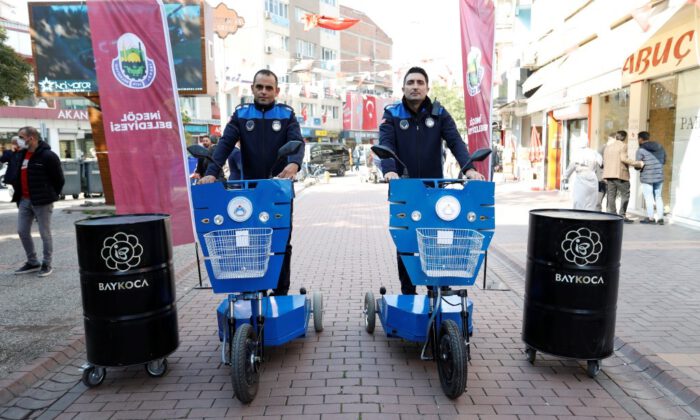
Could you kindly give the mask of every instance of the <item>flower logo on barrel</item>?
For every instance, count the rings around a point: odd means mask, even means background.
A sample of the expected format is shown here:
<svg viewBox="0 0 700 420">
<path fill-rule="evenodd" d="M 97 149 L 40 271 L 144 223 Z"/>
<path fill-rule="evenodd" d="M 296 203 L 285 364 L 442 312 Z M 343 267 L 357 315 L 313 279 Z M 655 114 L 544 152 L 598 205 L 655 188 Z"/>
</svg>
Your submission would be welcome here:
<svg viewBox="0 0 700 420">
<path fill-rule="evenodd" d="M 598 260 L 599 256 L 603 249 L 599 233 L 586 228 L 582 228 L 569 231 L 562 242 L 561 247 L 564 252 L 564 256 L 566 260 L 579 266 L 583 266 L 594 263 Z"/>
<path fill-rule="evenodd" d="M 130 235 L 122 232 L 119 232 L 112 236 L 104 239 L 101 255 L 106 265 L 110 269 L 123 272 L 139 265 L 144 248 L 140 244 L 138 238 L 134 235 Z"/>
</svg>

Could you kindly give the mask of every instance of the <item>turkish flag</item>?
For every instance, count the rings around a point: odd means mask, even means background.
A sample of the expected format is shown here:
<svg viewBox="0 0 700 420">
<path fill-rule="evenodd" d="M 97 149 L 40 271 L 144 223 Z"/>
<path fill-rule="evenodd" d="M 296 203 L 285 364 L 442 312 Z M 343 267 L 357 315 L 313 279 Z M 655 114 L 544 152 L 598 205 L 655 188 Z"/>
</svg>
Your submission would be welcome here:
<svg viewBox="0 0 700 420">
<path fill-rule="evenodd" d="M 308 113 L 306 105 L 305 104 L 302 108 L 301 113 L 302 116 L 304 121 L 307 121 L 308 115 Z"/>
<path fill-rule="evenodd" d="M 367 95 L 363 97 L 363 111 L 362 130 L 376 130 L 378 126 L 377 120 L 376 97 L 371 95 Z"/>
</svg>

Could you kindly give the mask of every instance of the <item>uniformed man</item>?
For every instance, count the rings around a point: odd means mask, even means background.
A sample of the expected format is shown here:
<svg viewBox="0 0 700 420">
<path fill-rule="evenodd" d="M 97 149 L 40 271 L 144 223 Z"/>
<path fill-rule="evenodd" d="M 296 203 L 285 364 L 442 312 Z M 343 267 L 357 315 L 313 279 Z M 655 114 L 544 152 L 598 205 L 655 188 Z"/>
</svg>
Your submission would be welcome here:
<svg viewBox="0 0 700 420">
<path fill-rule="evenodd" d="M 443 178 L 442 154 L 443 153 L 443 139 L 462 169 L 469 159 L 469 154 L 452 117 L 437 101 L 433 102 L 427 96 L 429 89 L 427 72 L 421 67 L 412 67 L 405 74 L 402 90 L 404 94 L 402 101 L 386 107 L 380 127 L 379 144 L 390 148 L 406 166 L 406 169 L 393 159 L 382 159 L 382 171 L 386 180 L 398 179 L 405 170 L 410 178 Z M 416 288 L 411 282 L 400 256 L 397 254 L 400 281 L 403 294 L 416 294 Z M 483 180 L 483 176 L 470 165 L 466 170 L 465 174 L 468 179 Z"/>
<path fill-rule="evenodd" d="M 254 103 L 241 105 L 237 107 L 226 127 L 213 155 L 213 160 L 222 167 L 238 142 L 240 146 L 242 179 L 267 179 L 271 174 L 281 179 L 293 179 L 300 168 L 304 153 L 304 149 L 288 157 L 286 162 L 280 162 L 275 166 L 278 150 L 289 141 L 303 141 L 298 123 L 292 108 L 284 104 L 277 103 L 276 98 L 280 91 L 277 76 L 271 71 L 263 69 L 256 72 L 252 86 Z M 287 295 L 290 283 L 290 266 L 292 250 L 292 244 L 288 242 L 277 288 L 274 290 L 275 295 Z M 217 165 L 208 165 L 206 176 L 201 179 L 200 183 L 216 182 Z"/>
</svg>

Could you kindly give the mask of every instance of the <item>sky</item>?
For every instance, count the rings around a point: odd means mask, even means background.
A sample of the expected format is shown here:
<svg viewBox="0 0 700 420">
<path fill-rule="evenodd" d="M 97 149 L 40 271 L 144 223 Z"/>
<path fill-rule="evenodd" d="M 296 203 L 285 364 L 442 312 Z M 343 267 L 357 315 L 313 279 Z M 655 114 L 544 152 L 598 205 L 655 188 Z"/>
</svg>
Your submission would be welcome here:
<svg viewBox="0 0 700 420">
<path fill-rule="evenodd" d="M 461 48 L 459 14 L 459 0 L 340 0 L 340 4 L 362 11 L 372 19 L 393 40 L 393 55 L 395 63 L 399 67 L 409 67 L 413 65 L 423 65 L 431 73 L 446 73 L 450 70 L 461 84 L 458 77 L 461 73 Z M 426 64 L 423 60 L 429 60 Z"/>
</svg>

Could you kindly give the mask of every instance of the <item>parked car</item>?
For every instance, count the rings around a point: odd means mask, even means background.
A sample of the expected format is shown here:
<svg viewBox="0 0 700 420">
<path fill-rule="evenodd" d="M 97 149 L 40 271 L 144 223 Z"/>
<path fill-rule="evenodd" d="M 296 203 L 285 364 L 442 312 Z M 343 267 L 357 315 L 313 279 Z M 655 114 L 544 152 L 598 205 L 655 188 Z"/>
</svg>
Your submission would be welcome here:
<svg viewBox="0 0 700 420">
<path fill-rule="evenodd" d="M 326 170 L 339 176 L 344 176 L 345 172 L 351 167 L 350 162 L 350 157 L 347 149 L 342 144 L 320 143 L 307 143 L 304 160 L 309 163 L 316 165 L 322 165 Z"/>
</svg>

